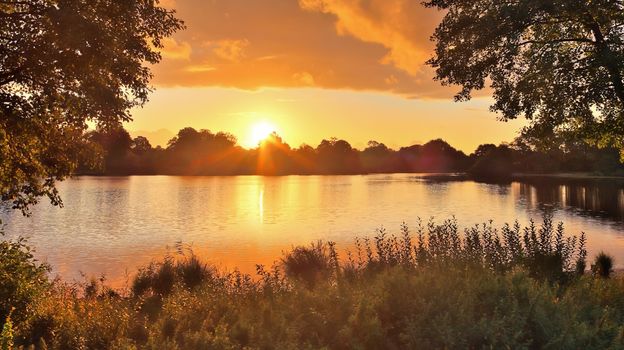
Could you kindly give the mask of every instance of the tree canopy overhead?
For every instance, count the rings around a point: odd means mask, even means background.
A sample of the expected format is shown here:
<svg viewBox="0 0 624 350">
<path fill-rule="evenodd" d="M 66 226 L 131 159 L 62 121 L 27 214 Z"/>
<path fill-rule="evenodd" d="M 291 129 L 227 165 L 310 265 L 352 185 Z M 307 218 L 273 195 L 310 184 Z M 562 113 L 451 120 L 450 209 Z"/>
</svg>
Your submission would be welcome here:
<svg viewBox="0 0 624 350">
<path fill-rule="evenodd" d="M 158 0 L 0 0 L 0 194 L 2 201 L 10 201 L 14 208 L 25 210 L 41 196 L 48 196 L 55 204 L 60 201 L 53 183 L 71 174 L 83 149 L 84 132 L 89 121 L 101 128 L 116 127 L 122 122 L 130 120 L 129 110 L 146 102 L 151 89 L 149 83 L 151 76 L 149 65 L 159 63 L 164 39 L 183 27 L 183 23 L 175 17 L 175 11 L 158 6 Z"/>
<path fill-rule="evenodd" d="M 455 100 L 468 100 L 474 90 L 483 89 L 488 83 L 492 89 L 495 102 L 490 109 L 500 113 L 503 121 L 523 116 L 532 121 L 525 132 L 543 136 L 561 132 L 585 138 L 603 146 L 615 146 L 624 152 L 624 0 L 516 0 L 508 1 L 486 0 L 428 0 L 425 5 L 447 11 L 432 37 L 437 43 L 434 56 L 428 63 L 436 69 L 437 78 L 445 84 L 458 84 L 461 88 Z"/>
</svg>

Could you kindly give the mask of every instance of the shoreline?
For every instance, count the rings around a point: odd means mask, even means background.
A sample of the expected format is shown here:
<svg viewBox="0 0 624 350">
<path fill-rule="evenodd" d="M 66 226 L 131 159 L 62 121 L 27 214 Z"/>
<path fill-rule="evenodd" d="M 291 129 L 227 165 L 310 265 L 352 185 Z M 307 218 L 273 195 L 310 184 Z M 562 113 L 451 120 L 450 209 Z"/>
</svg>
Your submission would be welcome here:
<svg viewBox="0 0 624 350">
<path fill-rule="evenodd" d="M 380 175 L 408 175 L 423 179 L 442 181 L 482 181 L 482 179 L 475 178 L 466 172 L 433 172 L 429 173 L 423 172 L 393 172 L 383 173 L 328 174 L 291 174 L 275 175 L 253 174 L 227 174 L 217 175 L 213 174 L 209 175 L 177 174 L 75 174 L 69 178 L 88 177 L 130 177 L 137 176 L 141 177 L 145 176 L 186 177 L 227 177 L 250 176 L 273 177 L 304 176 L 357 176 Z M 624 181 L 624 175 L 598 175 L 580 172 L 581 173 L 513 173 L 506 179 L 499 180 L 518 181 L 529 179 L 550 179 L 573 180 L 613 180 Z M 492 182 L 496 182 L 496 178 L 492 178 Z"/>
<path fill-rule="evenodd" d="M 576 180 L 613 180 L 624 181 L 624 176 L 610 175 L 597 175 L 589 173 L 554 173 L 550 174 L 546 173 L 513 173 L 511 176 L 512 180 L 533 179 L 553 179 Z"/>
</svg>

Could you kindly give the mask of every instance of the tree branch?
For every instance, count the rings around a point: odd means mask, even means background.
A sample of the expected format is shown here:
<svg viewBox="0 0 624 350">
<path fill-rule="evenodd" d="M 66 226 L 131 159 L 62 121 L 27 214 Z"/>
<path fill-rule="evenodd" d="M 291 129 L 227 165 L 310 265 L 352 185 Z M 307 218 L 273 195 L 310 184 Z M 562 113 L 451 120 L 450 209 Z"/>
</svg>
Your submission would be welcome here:
<svg viewBox="0 0 624 350">
<path fill-rule="evenodd" d="M 517 46 L 521 46 L 531 44 L 537 44 L 544 45 L 560 43 L 567 42 L 580 42 L 592 44 L 595 44 L 595 41 L 592 40 L 587 38 L 563 38 L 561 39 L 556 39 L 544 41 L 538 40 L 529 40 L 518 43 Z"/>
</svg>

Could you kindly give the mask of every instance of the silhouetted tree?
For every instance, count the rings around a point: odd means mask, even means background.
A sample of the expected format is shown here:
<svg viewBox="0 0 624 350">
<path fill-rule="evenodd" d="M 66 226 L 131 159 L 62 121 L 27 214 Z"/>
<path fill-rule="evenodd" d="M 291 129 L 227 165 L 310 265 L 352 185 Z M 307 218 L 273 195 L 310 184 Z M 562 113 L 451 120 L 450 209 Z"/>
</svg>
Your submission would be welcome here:
<svg viewBox="0 0 624 350">
<path fill-rule="evenodd" d="M 600 148 L 581 139 L 577 139 L 561 133 L 550 135 L 546 140 L 531 133 L 524 133 L 515 139 L 511 146 L 514 150 L 514 167 L 517 171 L 539 173 L 564 172 L 588 172 L 598 174 L 619 174 L 624 172 L 624 166 L 619 159 L 619 150 L 613 147 L 606 147 Z"/>
<path fill-rule="evenodd" d="M 22 0 L 0 2 L 0 199 L 12 202 L 14 207 L 24 211 L 41 196 L 48 196 L 53 203 L 61 203 L 54 182 L 63 179 L 75 170 L 85 141 L 83 132 L 87 129 L 86 121 L 93 121 L 101 127 L 117 127 L 121 121 L 130 120 L 129 110 L 146 102 L 150 88 L 148 83 L 151 76 L 149 65 L 159 62 L 163 39 L 183 27 L 183 23 L 174 17 L 174 12 L 158 6 L 158 1 L 148 0 L 123 1 L 111 0 L 82 1 L 78 0 Z"/>
<path fill-rule="evenodd" d="M 258 151 L 257 172 L 258 174 L 267 175 L 280 175 L 296 173 L 296 169 L 293 168 L 291 151 L 290 147 L 277 133 L 273 132 L 260 143 Z"/>
<path fill-rule="evenodd" d="M 430 141 L 424 145 L 415 145 L 408 147 L 400 148 L 399 155 L 404 171 L 409 172 L 452 172 L 465 171 L 467 166 L 468 158 L 463 152 L 457 150 L 441 139 Z"/>
<path fill-rule="evenodd" d="M 348 142 L 344 140 L 339 140 L 335 138 L 332 138 L 328 140 L 322 140 L 316 150 L 318 157 L 318 168 L 320 173 L 327 174 L 352 174 L 359 173 L 361 169 L 359 162 L 359 158 L 356 150 L 352 148 Z"/>
<path fill-rule="evenodd" d="M 531 128 L 543 135 L 571 129 L 577 139 L 581 135 L 604 147 L 614 146 L 624 152 L 624 5 L 623 1 L 605 0 L 593 1 L 561 0 L 545 1 L 533 0 L 511 1 L 479 0 L 427 0 L 426 5 L 445 11 L 445 16 L 432 37 L 437 41 L 435 55 L 428 63 L 436 68 L 436 77 L 445 84 L 458 84 L 463 88 L 456 96 L 457 100 L 469 100 L 473 91 L 484 88 L 487 81 L 491 81 L 495 102 L 491 109 L 500 112 L 503 120 L 513 119 L 523 115 L 531 121 Z"/>
<path fill-rule="evenodd" d="M 380 173 L 396 171 L 397 165 L 398 165 L 395 158 L 395 152 L 387 147 L 385 144 L 374 141 L 369 141 L 366 148 L 361 152 L 361 162 L 363 170 L 370 173 Z"/>
<path fill-rule="evenodd" d="M 215 134 L 207 130 L 202 130 L 198 131 L 189 127 L 180 130 L 176 136 L 169 141 L 167 149 L 167 163 L 165 167 L 167 173 L 178 174 L 201 175 L 210 175 L 219 174 L 226 175 L 235 173 L 242 160 L 240 148 L 236 146 L 236 139 L 232 134 L 220 132 Z"/>
<path fill-rule="evenodd" d="M 555 135 L 548 141 L 525 134 L 517 138 L 509 145 L 482 144 L 469 157 L 440 139 L 430 141 L 423 145 L 414 145 L 394 151 L 382 143 L 371 140 L 363 151 L 352 148 L 348 142 L 334 138 L 322 141 L 316 149 L 304 144 L 294 150 L 275 132 L 253 149 L 242 149 L 232 134 L 185 128 L 169 141 L 167 149 L 152 148 L 148 140 L 141 136 L 131 139 L 129 134 L 121 128 L 100 128 L 87 134 L 85 148 L 94 154 L 99 153 L 103 155 L 103 163 L 89 163 L 98 157 L 85 157 L 79 169 L 81 174 L 101 174 L 114 175 L 137 174 L 226 175 L 258 174 L 263 175 L 314 174 L 348 174 L 414 172 L 431 173 L 466 172 L 476 179 L 488 181 L 508 180 L 513 173 L 589 172 L 594 174 L 613 175 L 624 175 L 624 165 L 619 162 L 617 149 L 611 148 L 598 148 L 580 140 L 575 141 L 560 135 Z"/>
<path fill-rule="evenodd" d="M 101 151 L 103 156 L 102 169 L 90 169 L 96 172 L 101 171 L 111 175 L 123 175 L 136 173 L 134 166 L 135 159 L 131 156 L 131 149 L 133 141 L 128 132 L 120 127 L 114 128 L 98 129 L 87 134 L 89 139 L 98 146 Z"/>
<path fill-rule="evenodd" d="M 299 174 L 312 174 L 316 173 L 317 161 L 317 155 L 316 151 L 313 147 L 306 144 L 302 144 L 301 146 L 293 150 L 292 149 L 293 166 Z"/>
<path fill-rule="evenodd" d="M 146 153 L 152 150 L 152 147 L 149 141 L 146 137 L 142 136 L 138 136 L 132 140 L 132 144 L 131 147 L 134 152 L 141 153 Z"/>
<path fill-rule="evenodd" d="M 475 179 L 493 181 L 510 180 L 513 170 L 513 150 L 506 145 L 497 146 L 493 144 L 484 144 L 479 146 L 472 156 L 473 160 L 473 164 L 469 170 L 469 172 Z"/>
<path fill-rule="evenodd" d="M 146 137 L 138 136 L 132 140 L 131 148 L 133 164 L 129 165 L 134 169 L 134 174 L 147 175 L 156 174 L 158 165 L 155 151 Z"/>
</svg>

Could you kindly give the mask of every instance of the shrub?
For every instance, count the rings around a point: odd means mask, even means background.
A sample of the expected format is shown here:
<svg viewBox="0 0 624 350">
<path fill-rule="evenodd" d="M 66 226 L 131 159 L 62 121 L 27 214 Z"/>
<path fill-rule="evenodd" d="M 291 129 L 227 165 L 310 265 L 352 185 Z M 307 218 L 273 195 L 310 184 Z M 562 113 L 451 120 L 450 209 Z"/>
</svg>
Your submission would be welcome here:
<svg viewBox="0 0 624 350">
<path fill-rule="evenodd" d="M 15 241 L 0 241 L 0 320 L 6 319 L 12 310 L 12 321 L 18 324 L 24 322 L 33 311 L 33 302 L 42 297 L 49 287 L 48 275 L 50 268 L 48 265 L 40 263 L 34 258 L 32 252 L 23 239 L 19 239 Z"/>
<path fill-rule="evenodd" d="M 134 296 L 142 296 L 149 292 L 155 295 L 163 297 L 171 294 L 176 285 L 188 289 L 193 289 L 212 277 L 215 272 L 214 269 L 201 262 L 195 255 L 191 254 L 189 257 L 182 260 L 176 261 L 171 257 L 166 257 L 163 261 L 158 263 L 154 262 L 150 263 L 147 267 L 141 268 L 133 280 L 131 289 Z"/>
<path fill-rule="evenodd" d="M 613 267 L 613 257 L 604 253 L 605 252 L 600 252 L 595 258 L 594 263 L 592 266 L 592 270 L 594 274 L 600 277 L 605 278 L 609 278 L 611 275 Z"/>
<path fill-rule="evenodd" d="M 306 286 L 310 288 L 314 287 L 317 282 L 321 280 L 327 280 L 332 274 L 338 261 L 332 260 L 332 256 L 336 256 L 334 250 L 331 254 L 329 248 L 333 249 L 333 243 L 327 244 L 319 241 L 312 244 L 308 247 L 300 246 L 294 248 L 281 259 L 286 276 L 295 281 L 303 282 Z"/>
<path fill-rule="evenodd" d="M 204 263 L 203 264 L 196 255 L 192 255 L 188 258 L 177 262 L 176 269 L 177 274 L 185 287 L 191 289 L 197 287 L 207 280 L 210 279 L 215 272 Z"/>
</svg>

